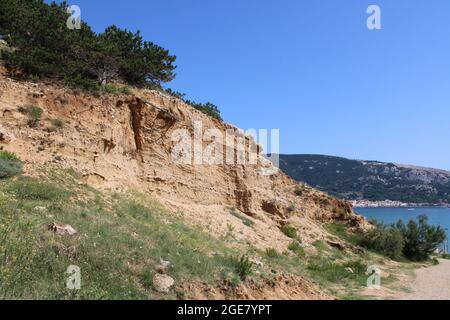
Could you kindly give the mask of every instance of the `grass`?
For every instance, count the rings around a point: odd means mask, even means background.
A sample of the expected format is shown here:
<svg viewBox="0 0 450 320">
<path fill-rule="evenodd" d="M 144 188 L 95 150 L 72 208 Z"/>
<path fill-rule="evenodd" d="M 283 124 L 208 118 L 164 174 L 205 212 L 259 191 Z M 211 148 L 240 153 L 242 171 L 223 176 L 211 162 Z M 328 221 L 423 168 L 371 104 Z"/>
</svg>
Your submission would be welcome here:
<svg viewBox="0 0 450 320">
<path fill-rule="evenodd" d="M 293 239 L 297 239 L 297 230 L 293 227 L 287 224 L 281 227 L 281 231 L 288 237 Z"/>
<path fill-rule="evenodd" d="M 267 257 L 271 258 L 275 258 L 279 257 L 279 253 L 275 250 L 277 249 L 271 248 L 267 248 L 265 254 L 266 252 Z"/>
<path fill-rule="evenodd" d="M 330 282 L 335 283 L 340 283 L 346 279 L 351 279 L 355 282 L 359 284 L 364 285 L 367 279 L 367 277 L 365 273 L 367 269 L 367 265 L 360 260 L 356 260 L 343 263 L 338 263 L 330 261 L 324 260 L 315 260 L 317 261 L 310 262 L 307 267 L 310 272 L 317 278 Z"/>
<path fill-rule="evenodd" d="M 363 288 L 365 281 L 362 272 L 365 266 L 360 260 L 345 253 L 338 259 L 331 260 L 328 254 L 334 250 L 325 246 L 322 253 L 311 255 L 304 250 L 298 240 L 292 240 L 287 252 L 280 253 L 273 248 L 262 251 L 248 245 L 237 248 L 227 246 L 227 241 L 208 234 L 198 227 L 188 226 L 183 219 L 170 214 L 162 206 L 140 193 L 102 193 L 86 185 L 79 180 L 80 176 L 74 169 L 60 170 L 49 168 L 41 171 L 41 176 L 4 179 L 0 185 L 0 267 L 0 299 L 175 299 L 185 296 L 181 284 L 197 282 L 206 283 L 213 287 L 219 287 L 225 282 L 234 285 L 247 280 L 263 283 L 275 279 L 276 275 L 286 273 L 310 278 L 332 293 L 345 292 L 341 296 L 348 295 L 348 288 Z M 168 274 L 175 279 L 175 286 L 169 294 L 160 294 L 153 290 L 152 278 L 160 259 L 169 260 L 172 266 Z M 66 290 L 67 269 L 71 265 L 80 266 L 82 279 L 80 291 Z M 46 227 L 53 222 L 68 223 L 78 231 L 74 236 L 57 236 Z M 260 260 L 265 263 L 255 265 L 253 258 Z M 353 274 L 345 269 L 351 267 Z M 35 207 L 46 207 L 36 211 Z"/>
<path fill-rule="evenodd" d="M 21 174 L 23 165 L 19 158 L 13 153 L 7 151 L 1 150 L 0 151 L 0 180 L 3 179 L 12 177 Z"/>
<path fill-rule="evenodd" d="M 249 227 L 251 227 L 254 223 L 254 222 L 242 214 L 238 212 L 235 208 L 231 208 L 233 209 L 230 209 L 230 214 L 231 214 L 235 217 L 242 221 L 243 224 Z"/>
<path fill-rule="evenodd" d="M 325 225 L 325 227 L 327 231 L 343 240 L 350 243 L 354 245 L 358 245 L 361 241 L 361 236 L 358 234 L 349 232 L 346 224 L 341 222 L 336 222 L 334 223 L 330 223 Z"/>
<path fill-rule="evenodd" d="M 179 284 L 196 280 L 213 284 L 220 284 L 226 279 L 247 278 L 254 269 L 253 264 L 246 258 L 234 259 L 239 252 L 226 247 L 224 243 L 194 227 L 188 227 L 183 220 L 167 213 L 164 208 L 139 194 L 103 194 L 79 183 L 74 173 L 69 171 L 49 171 L 38 178 L 22 177 L 15 180 L 9 179 L 0 185 L 0 257 L 1 299 L 149 299 L 162 297 L 152 289 L 152 275 L 160 257 L 171 262 L 170 276 Z M 67 268 L 70 264 L 81 267 L 82 281 L 81 291 L 66 290 Z M 74 236 L 57 236 L 45 227 L 52 222 L 68 223 L 78 231 Z M 33 210 L 37 205 L 47 208 L 44 212 Z M 70 254 L 60 248 L 74 248 Z M 171 292 L 166 298 L 176 298 L 175 292 Z"/>
<path fill-rule="evenodd" d="M 8 184 L 8 186 L 3 190 L 16 198 L 16 199 L 20 200 L 29 201 L 33 200 L 50 201 L 54 202 L 66 200 L 70 195 L 69 191 L 55 184 L 44 181 L 40 181 L 39 179 L 27 177 L 21 177 L 12 183 Z"/>
<path fill-rule="evenodd" d="M 328 246 L 324 243 L 325 242 L 321 240 L 317 240 L 313 242 L 313 246 L 320 252 L 322 252 L 328 250 Z"/>
</svg>

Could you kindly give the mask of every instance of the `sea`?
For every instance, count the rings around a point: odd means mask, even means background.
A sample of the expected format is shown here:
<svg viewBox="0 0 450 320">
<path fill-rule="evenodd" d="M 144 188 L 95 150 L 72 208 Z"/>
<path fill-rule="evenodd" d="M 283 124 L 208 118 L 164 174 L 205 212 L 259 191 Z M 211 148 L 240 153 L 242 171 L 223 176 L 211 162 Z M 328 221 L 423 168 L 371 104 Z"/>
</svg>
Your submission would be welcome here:
<svg viewBox="0 0 450 320">
<path fill-rule="evenodd" d="M 406 223 L 412 219 L 416 219 L 420 215 L 426 215 L 428 218 L 428 222 L 433 225 L 440 226 L 446 230 L 448 240 L 450 237 L 450 208 L 435 208 L 421 207 L 419 208 L 355 208 L 355 211 L 359 214 L 369 219 L 373 219 L 388 224 L 394 223 L 401 219 Z M 444 244 L 449 248 L 448 247 L 448 243 Z"/>
</svg>

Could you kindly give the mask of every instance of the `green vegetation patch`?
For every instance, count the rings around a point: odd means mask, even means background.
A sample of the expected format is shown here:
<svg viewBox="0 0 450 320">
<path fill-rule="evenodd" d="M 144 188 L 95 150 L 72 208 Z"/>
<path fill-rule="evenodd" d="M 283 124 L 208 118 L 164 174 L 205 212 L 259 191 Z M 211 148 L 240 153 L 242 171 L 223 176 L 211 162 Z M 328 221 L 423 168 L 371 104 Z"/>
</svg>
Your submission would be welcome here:
<svg viewBox="0 0 450 320">
<path fill-rule="evenodd" d="M 41 120 L 41 119 L 43 112 L 42 108 L 36 106 L 28 105 L 30 106 L 19 107 L 18 111 L 28 116 L 28 120 L 27 122 L 28 126 L 33 128 L 37 127 Z"/>
<path fill-rule="evenodd" d="M 4 179 L 19 175 L 22 173 L 23 164 L 21 160 L 13 153 L 7 151 L 1 150 L 0 151 L 0 179 Z"/>
<path fill-rule="evenodd" d="M 366 273 L 367 269 L 367 265 L 360 260 L 356 260 L 343 263 L 337 263 L 323 259 L 324 260 L 319 259 L 308 263 L 307 269 L 315 276 L 322 279 L 333 283 L 337 283 L 350 278 L 356 281 L 357 283 L 364 284 L 367 279 Z"/>
<path fill-rule="evenodd" d="M 297 239 L 297 237 L 298 237 L 296 228 L 290 225 L 286 224 L 281 227 L 281 229 L 282 233 L 286 235 L 288 237 L 293 239 Z"/>
<path fill-rule="evenodd" d="M 219 286 L 225 279 L 233 283 L 249 277 L 255 269 L 253 263 L 238 251 L 227 248 L 224 242 L 205 233 L 199 228 L 187 226 L 182 219 L 169 214 L 158 204 L 139 194 L 104 194 L 78 182 L 77 175 L 73 170 L 56 170 L 46 169 L 42 177 L 34 178 L 26 177 L 5 180 L 0 186 L 0 256 L 5 258 L 0 259 L 0 299 L 138 299 L 177 298 L 177 287 L 184 282 L 200 281 Z M 152 277 L 161 258 L 172 263 L 168 275 L 175 279 L 175 286 L 169 294 L 163 295 L 153 290 Z M 67 269 L 71 264 L 81 268 L 81 290 L 70 290 L 66 289 Z M 77 234 L 61 236 L 48 229 L 48 225 L 55 222 L 68 224 L 76 230 Z"/>
</svg>

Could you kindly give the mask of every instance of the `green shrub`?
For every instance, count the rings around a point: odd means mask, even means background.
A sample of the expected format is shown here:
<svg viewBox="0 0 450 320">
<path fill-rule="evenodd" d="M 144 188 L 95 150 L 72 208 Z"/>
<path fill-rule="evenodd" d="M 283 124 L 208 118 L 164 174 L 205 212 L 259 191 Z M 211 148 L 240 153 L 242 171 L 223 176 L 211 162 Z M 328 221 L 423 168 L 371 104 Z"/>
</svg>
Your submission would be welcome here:
<svg viewBox="0 0 450 320">
<path fill-rule="evenodd" d="M 297 240 L 294 240 L 288 247 L 288 249 L 294 253 L 298 256 L 300 257 L 304 257 L 306 254 L 304 249 Z"/>
<path fill-rule="evenodd" d="M 27 115 L 28 116 L 28 120 L 27 122 L 28 126 L 33 128 L 38 126 L 39 122 L 40 122 L 43 111 L 40 107 L 36 106 L 23 106 L 25 107 L 20 107 L 19 106 L 18 111 Z"/>
<path fill-rule="evenodd" d="M 360 242 L 361 246 L 371 250 L 375 251 L 388 257 L 392 259 L 397 259 L 401 257 L 403 252 L 404 244 L 404 239 L 402 233 L 398 230 L 394 228 L 378 224 L 375 228 L 365 233 Z"/>
<path fill-rule="evenodd" d="M 188 100 L 185 100 L 185 102 L 191 105 L 191 106 L 205 114 L 210 116 L 219 120 L 222 120 L 222 117 L 221 117 L 219 108 L 215 105 L 209 102 L 205 103 L 200 103 Z"/>
<path fill-rule="evenodd" d="M 279 257 L 279 253 L 275 250 L 277 249 L 271 248 L 267 248 L 266 251 L 266 255 L 270 258 L 275 258 Z"/>
<path fill-rule="evenodd" d="M 450 260 L 450 254 L 446 253 L 444 254 L 443 255 L 442 253 L 441 258 Z"/>
<path fill-rule="evenodd" d="M 250 261 L 249 257 L 245 255 L 238 258 L 240 259 L 235 259 L 234 263 L 235 265 L 236 271 L 242 281 L 244 281 L 252 272 L 253 267 L 254 263 Z"/>
<path fill-rule="evenodd" d="M 427 216 L 422 215 L 417 218 L 417 222 L 411 219 L 406 226 L 400 220 L 394 227 L 402 232 L 405 243 L 404 244 L 403 252 L 404 256 L 413 261 L 423 261 L 429 259 L 431 253 L 437 249 L 446 239 L 446 232 L 442 227 L 429 225 Z"/>
<path fill-rule="evenodd" d="M 438 226 L 433 226 L 429 225 L 427 216 L 422 215 L 417 218 L 417 222 L 411 219 L 406 226 L 402 221 L 398 221 L 396 224 L 387 226 L 382 224 L 377 223 L 374 228 L 365 234 L 361 242 L 361 245 L 368 248 L 395 259 L 402 255 L 408 259 L 414 261 L 423 261 L 430 258 L 430 254 L 444 242 L 446 238 L 445 230 Z"/>
<path fill-rule="evenodd" d="M 3 179 L 12 177 L 21 174 L 23 165 L 19 158 L 13 153 L 6 151 L 0 150 L 0 179 Z"/>
<path fill-rule="evenodd" d="M 97 81 L 93 79 L 91 79 L 85 75 L 83 75 L 78 73 L 76 74 L 69 74 L 65 75 L 64 80 L 67 85 L 72 88 L 77 89 L 79 88 L 85 90 L 89 92 L 94 92 L 98 91 L 100 86 L 99 85 Z"/>
<path fill-rule="evenodd" d="M 288 237 L 294 239 L 298 238 L 297 237 L 297 230 L 293 227 L 289 225 L 286 224 L 281 227 L 281 231 Z"/>
</svg>

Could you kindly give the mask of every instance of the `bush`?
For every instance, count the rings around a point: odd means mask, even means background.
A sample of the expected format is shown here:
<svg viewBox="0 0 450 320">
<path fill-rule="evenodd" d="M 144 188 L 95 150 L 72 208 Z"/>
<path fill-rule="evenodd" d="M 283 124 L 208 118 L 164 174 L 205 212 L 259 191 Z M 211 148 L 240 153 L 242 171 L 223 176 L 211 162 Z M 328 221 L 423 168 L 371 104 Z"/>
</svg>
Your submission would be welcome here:
<svg viewBox="0 0 450 320">
<path fill-rule="evenodd" d="M 249 257 L 244 255 L 239 258 L 240 259 L 235 259 L 235 263 L 234 261 L 236 271 L 243 282 L 252 272 L 253 267 L 254 263 L 250 261 Z"/>
<path fill-rule="evenodd" d="M 282 226 L 281 230 L 286 236 L 290 238 L 295 239 L 297 238 L 297 232 L 295 228 L 287 224 Z"/>
<path fill-rule="evenodd" d="M 3 179 L 12 177 L 21 174 L 23 165 L 19 158 L 13 153 L 6 151 L 0 150 L 0 179 Z"/>
<path fill-rule="evenodd" d="M 444 229 L 439 226 L 433 226 L 429 225 L 427 216 L 422 215 L 417 218 L 417 222 L 411 219 L 406 226 L 400 220 L 395 227 L 402 232 L 405 242 L 403 253 L 407 258 L 413 261 L 423 261 L 429 259 L 431 253 L 437 249 L 446 239 L 446 233 Z"/>
<path fill-rule="evenodd" d="M 266 255 L 270 258 L 275 258 L 279 257 L 279 253 L 275 250 L 277 249 L 271 248 L 267 248 L 266 251 Z"/>
<path fill-rule="evenodd" d="M 428 218 L 424 215 L 417 217 L 417 221 L 411 220 L 405 225 L 402 221 L 398 221 L 395 225 L 388 226 L 376 223 L 375 228 L 365 234 L 361 242 L 361 245 L 368 248 L 395 259 L 402 255 L 408 259 L 414 261 L 424 261 L 430 259 L 430 254 L 444 242 L 446 238 L 446 232 L 440 227 L 432 226 L 428 224 Z"/>
<path fill-rule="evenodd" d="M 23 107 L 19 107 L 18 111 L 28 116 L 28 120 L 27 122 L 28 126 L 33 128 L 37 126 L 40 122 L 43 111 L 40 107 L 36 106 L 25 106 Z"/>
<path fill-rule="evenodd" d="M 200 103 L 188 100 L 184 101 L 189 104 L 196 109 L 207 115 L 219 120 L 222 120 L 218 106 L 215 105 L 209 102 L 205 103 Z"/>
<path fill-rule="evenodd" d="M 364 247 L 382 254 L 392 259 L 397 259 L 401 257 L 403 252 L 404 244 L 404 240 L 403 236 L 401 232 L 395 228 L 389 227 L 379 224 L 377 224 L 374 229 L 367 232 L 362 238 L 360 244 Z"/>
</svg>

